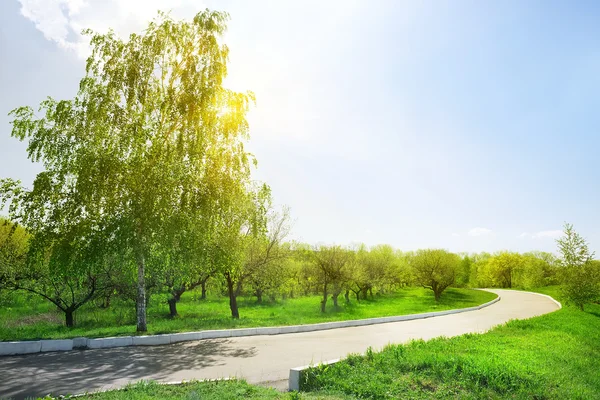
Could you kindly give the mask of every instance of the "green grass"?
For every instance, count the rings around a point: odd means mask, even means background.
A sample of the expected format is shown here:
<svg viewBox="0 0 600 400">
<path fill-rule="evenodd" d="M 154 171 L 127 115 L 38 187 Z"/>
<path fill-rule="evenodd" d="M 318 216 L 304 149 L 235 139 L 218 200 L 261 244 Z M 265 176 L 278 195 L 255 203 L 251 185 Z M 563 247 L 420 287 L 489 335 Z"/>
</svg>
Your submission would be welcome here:
<svg viewBox="0 0 600 400">
<path fill-rule="evenodd" d="M 292 400 L 296 399 L 315 400 L 329 400 L 340 399 L 336 395 L 318 394 L 281 393 L 271 388 L 250 385 L 240 380 L 230 380 L 229 381 L 191 382 L 175 385 L 162 385 L 155 382 L 141 382 L 128 386 L 123 389 L 85 395 L 75 398 L 86 400 L 184 400 L 229 400 L 234 399 L 257 400 L 269 399 L 274 400 Z M 43 400 L 52 400 L 52 397 L 47 397 Z"/>
<path fill-rule="evenodd" d="M 231 319 L 227 297 L 215 296 L 201 301 L 197 292 L 186 293 L 178 305 L 179 317 L 169 319 L 167 302 L 158 295 L 154 297 L 148 311 L 148 334 L 168 333 L 216 329 L 292 325 L 409 314 L 470 307 L 490 301 L 497 296 L 488 292 L 452 288 L 445 291 L 439 303 L 435 302 L 431 291 L 421 288 L 405 288 L 396 292 L 357 302 L 353 299 L 348 305 L 340 297 L 340 307 L 336 310 L 329 300 L 326 314 L 319 313 L 320 299 L 317 295 L 257 304 L 254 298 L 239 298 L 241 319 L 237 320 Z M 135 310 L 133 304 L 114 301 L 110 308 L 104 309 L 90 303 L 76 312 L 76 325 L 73 329 L 64 326 L 63 315 L 50 304 L 33 295 L 10 293 L 10 298 L 5 295 L 0 304 L 0 341 L 70 338 L 82 336 L 89 337 L 103 337 L 129 335 L 135 334 Z"/>
<path fill-rule="evenodd" d="M 364 355 L 352 355 L 342 362 L 326 367 L 316 367 L 306 374 L 304 389 L 316 393 L 338 394 L 342 397 L 376 399 L 398 398 L 415 399 L 509 399 L 600 399 L 600 305 L 587 305 L 585 313 L 570 307 L 542 316 L 520 321 L 512 321 L 483 335 L 469 334 L 453 338 L 440 338 L 428 341 L 414 341 L 404 345 L 391 345 L 378 353 L 369 351 Z M 555 286 L 539 290 L 556 297 L 560 301 L 559 291 Z"/>
</svg>

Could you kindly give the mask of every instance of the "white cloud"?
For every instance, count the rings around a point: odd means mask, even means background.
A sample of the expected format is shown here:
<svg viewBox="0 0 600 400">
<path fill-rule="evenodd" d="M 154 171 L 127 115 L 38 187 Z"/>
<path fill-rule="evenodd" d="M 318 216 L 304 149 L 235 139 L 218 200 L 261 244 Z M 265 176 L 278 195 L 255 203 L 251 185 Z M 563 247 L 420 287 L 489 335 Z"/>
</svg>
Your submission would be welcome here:
<svg viewBox="0 0 600 400">
<path fill-rule="evenodd" d="M 478 227 L 477 227 L 470 230 L 469 229 L 468 235 L 473 237 L 488 236 L 493 234 L 492 230 L 486 228 Z"/>
<path fill-rule="evenodd" d="M 550 230 L 546 231 L 540 231 L 533 235 L 534 238 L 550 238 L 555 239 L 559 238 L 562 234 L 563 232 L 560 230 Z"/>
<path fill-rule="evenodd" d="M 21 14 L 26 18 L 32 21 L 45 38 L 58 44 L 61 48 L 74 51 L 82 58 L 86 57 L 89 52 L 88 43 L 89 39 L 81 36 L 81 30 L 87 28 L 104 33 L 110 28 L 114 29 L 117 34 L 124 37 L 135 31 L 143 29 L 145 25 L 157 15 L 158 10 L 167 11 L 171 10 L 174 17 L 189 15 L 207 7 L 202 1 L 194 0 L 19 0 L 21 5 Z"/>
<path fill-rule="evenodd" d="M 450 236 L 455 237 L 460 237 L 460 234 L 459 234 L 455 232 Z"/>
<path fill-rule="evenodd" d="M 82 7 L 86 4 L 81 0 L 20 0 L 21 6 L 21 14 L 34 23 L 37 29 L 43 33 L 46 39 L 56 42 L 60 46 L 64 48 L 71 48 L 75 44 L 69 40 L 72 29 L 71 23 L 78 15 Z"/>
<path fill-rule="evenodd" d="M 548 230 L 546 231 L 540 231 L 536 233 L 531 233 L 525 232 L 521 233 L 518 237 L 524 239 L 555 239 L 559 238 L 562 234 L 563 232 L 560 230 Z"/>
</svg>

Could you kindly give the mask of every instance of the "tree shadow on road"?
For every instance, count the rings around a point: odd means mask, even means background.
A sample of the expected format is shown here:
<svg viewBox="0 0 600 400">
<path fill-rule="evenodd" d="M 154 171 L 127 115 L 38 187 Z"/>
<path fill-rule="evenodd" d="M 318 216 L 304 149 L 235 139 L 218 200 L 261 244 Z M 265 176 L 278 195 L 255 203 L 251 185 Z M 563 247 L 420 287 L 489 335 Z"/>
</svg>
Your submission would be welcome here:
<svg viewBox="0 0 600 400">
<path fill-rule="evenodd" d="M 78 393 L 84 391 L 94 391 L 118 381 L 138 381 L 142 379 L 164 380 L 176 371 L 198 369 L 225 364 L 223 358 L 246 358 L 256 356 L 256 347 L 242 348 L 234 345 L 231 339 L 207 339 L 202 341 L 184 342 L 170 345 L 141 347 L 136 346 L 105 349 L 44 353 L 22 356 L 0 357 L 0 374 L 2 378 L 0 385 L 0 396 L 18 399 L 30 396 L 41 396 L 50 393 L 57 394 Z"/>
</svg>

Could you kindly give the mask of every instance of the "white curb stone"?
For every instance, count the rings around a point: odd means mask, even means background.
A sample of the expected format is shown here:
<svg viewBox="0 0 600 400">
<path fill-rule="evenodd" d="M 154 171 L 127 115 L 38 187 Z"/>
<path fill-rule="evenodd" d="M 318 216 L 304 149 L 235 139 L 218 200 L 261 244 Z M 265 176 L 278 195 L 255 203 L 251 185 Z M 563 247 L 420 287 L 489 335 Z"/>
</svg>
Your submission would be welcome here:
<svg viewBox="0 0 600 400">
<path fill-rule="evenodd" d="M 207 339 L 222 338 L 231 337 L 231 330 L 210 330 L 208 331 L 203 331 L 202 333 L 202 337 L 203 339 Z"/>
<path fill-rule="evenodd" d="M 282 326 L 280 332 L 282 334 L 294 333 L 298 333 L 299 331 L 299 327 L 298 325 L 294 325 L 292 326 Z"/>
<path fill-rule="evenodd" d="M 237 329 L 231 330 L 231 337 L 249 336 L 253 336 L 257 335 L 257 328 L 249 328 L 245 329 Z"/>
<path fill-rule="evenodd" d="M 162 334 L 160 335 L 134 336 L 132 338 L 132 346 L 144 346 L 165 345 L 171 343 L 171 334 Z"/>
<path fill-rule="evenodd" d="M 309 368 L 312 368 L 321 365 L 328 365 L 336 363 L 340 361 L 340 359 L 336 359 L 327 361 L 314 365 L 309 365 L 290 369 L 289 378 L 289 391 L 300 391 L 301 376 L 303 371 Z"/>
<path fill-rule="evenodd" d="M 323 324 L 319 323 L 320 324 L 308 325 L 298 325 L 297 328 L 296 332 L 299 333 L 310 332 L 319 330 L 323 330 Z"/>
<path fill-rule="evenodd" d="M 93 339 L 88 339 L 87 347 L 91 349 L 105 348 L 124 347 L 132 345 L 132 336 L 127 336 L 125 337 L 116 337 Z"/>
<path fill-rule="evenodd" d="M 88 347 L 88 339 L 84 337 L 73 338 L 73 346 L 72 344 L 73 349 L 84 349 Z"/>
<path fill-rule="evenodd" d="M 192 341 L 199 340 L 203 339 L 203 333 L 201 332 L 186 332 L 184 333 L 179 333 L 171 334 L 171 343 L 175 343 L 187 341 Z"/>
<path fill-rule="evenodd" d="M 41 347 L 40 352 L 62 351 L 68 351 L 73 349 L 73 339 L 68 339 L 66 340 L 41 340 Z"/>
<path fill-rule="evenodd" d="M 279 327 L 270 327 L 266 328 L 257 328 L 257 334 L 260 335 L 276 335 L 281 333 L 281 328 Z"/>
<path fill-rule="evenodd" d="M 19 342 L 0 342 L 0 355 L 8 355 L 27 354 L 40 352 L 41 348 L 41 341 L 23 341 Z"/>
</svg>

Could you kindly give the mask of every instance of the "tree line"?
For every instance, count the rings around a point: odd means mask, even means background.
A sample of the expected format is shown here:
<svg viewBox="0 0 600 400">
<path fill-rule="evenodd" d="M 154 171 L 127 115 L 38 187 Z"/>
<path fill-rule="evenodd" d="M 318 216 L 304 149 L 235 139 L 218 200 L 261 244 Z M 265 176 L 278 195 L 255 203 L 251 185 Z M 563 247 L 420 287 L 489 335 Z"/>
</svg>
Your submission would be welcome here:
<svg viewBox="0 0 600 400">
<path fill-rule="evenodd" d="M 278 212 L 271 208 L 266 213 L 266 227 L 262 234 L 246 236 L 246 231 L 240 234 L 241 241 L 224 253 L 220 243 L 202 242 L 191 243 L 190 249 L 163 251 L 158 248 L 151 252 L 145 271 L 146 303 L 153 295 L 168 303 L 170 316 L 177 317 L 177 304 L 186 291 L 200 290 L 200 301 L 205 299 L 209 290 L 229 298 L 231 317 L 240 318 L 238 296 L 253 296 L 258 303 L 302 296 L 319 295 L 321 312 L 326 312 L 327 303 L 339 308 L 339 302 L 358 302 L 410 286 L 419 286 L 429 289 L 437 302 L 448 287 L 490 287 L 527 289 L 560 284 L 569 300 L 582 309 L 584 304 L 600 300 L 600 262 L 593 260 L 591 253 L 586 260 L 587 245 L 570 226 L 566 227 L 565 236 L 558 241 L 560 257 L 544 252 L 517 253 L 504 251 L 495 253 L 456 254 L 442 249 L 431 249 L 403 252 L 388 245 L 346 247 L 321 245 L 316 246 L 284 241 L 289 229 L 289 213 L 285 209 Z M 55 255 L 51 247 L 43 260 L 38 258 L 38 249 L 29 245 L 36 239 L 23 227 L 5 219 L 0 224 L 0 289 L 25 291 L 36 294 L 56 305 L 65 315 L 66 326 L 73 326 L 75 311 L 86 303 L 96 301 L 100 307 L 107 308 L 115 297 L 137 305 L 137 281 L 135 264 L 127 264 L 127 255 L 116 252 L 88 268 L 74 268 L 70 260 L 62 259 L 62 249 Z M 215 253 L 209 252 L 204 262 L 196 263 L 183 261 L 192 255 L 185 253 L 199 247 L 215 248 Z"/>
</svg>

